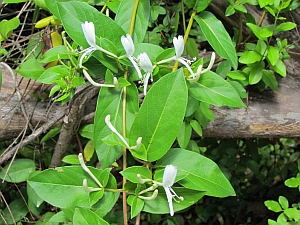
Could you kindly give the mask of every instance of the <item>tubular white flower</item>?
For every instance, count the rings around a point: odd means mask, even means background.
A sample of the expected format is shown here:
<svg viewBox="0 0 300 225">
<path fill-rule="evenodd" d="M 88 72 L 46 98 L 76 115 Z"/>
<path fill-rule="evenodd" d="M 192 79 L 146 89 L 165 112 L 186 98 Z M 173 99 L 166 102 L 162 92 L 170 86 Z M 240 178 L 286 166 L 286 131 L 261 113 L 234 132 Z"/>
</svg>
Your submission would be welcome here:
<svg viewBox="0 0 300 225">
<path fill-rule="evenodd" d="M 86 78 L 93 86 L 100 87 L 114 87 L 117 85 L 115 84 L 102 84 L 98 83 L 93 80 L 85 69 L 83 69 L 83 73 Z M 115 79 L 114 80 L 115 82 Z"/>
<path fill-rule="evenodd" d="M 147 197 L 138 195 L 140 196 L 137 196 L 141 199 L 146 200 L 153 200 L 157 197 L 158 193 L 158 192 L 157 188 L 156 191 L 155 189 L 152 195 L 153 196 Z"/>
<path fill-rule="evenodd" d="M 89 169 L 85 164 L 82 153 L 79 153 L 78 158 L 79 161 L 81 166 L 82 167 L 84 171 L 86 171 L 97 184 L 101 189 L 103 187 L 101 183 L 99 181 Z"/>
<path fill-rule="evenodd" d="M 117 56 L 113 53 L 106 50 L 96 44 L 96 40 L 94 23 L 92 22 L 85 21 L 85 22 L 81 24 L 82 29 L 87 42 L 90 46 L 89 48 L 85 49 L 83 54 L 80 58 L 79 62 L 79 66 L 81 69 L 83 58 L 85 58 L 87 54 L 88 55 L 92 54 L 94 50 L 99 50 L 113 57 L 117 58 Z"/>
<path fill-rule="evenodd" d="M 86 40 L 90 46 L 91 47 L 96 49 L 97 48 L 95 34 L 95 30 L 94 23 L 92 22 L 85 21 L 85 22 L 81 24 L 82 29 L 85 37 L 86 39 Z"/>
<path fill-rule="evenodd" d="M 152 73 L 153 71 L 153 67 L 150 59 L 146 52 L 142 52 L 144 53 L 139 54 L 138 59 L 139 64 L 142 69 L 146 72 Z"/>
<path fill-rule="evenodd" d="M 126 37 L 124 36 L 121 37 L 121 42 L 126 52 L 126 55 L 129 60 L 130 60 L 138 74 L 139 78 L 142 79 L 142 75 L 135 58 L 133 55 L 134 53 L 134 44 L 132 39 L 130 35 L 128 34 L 126 34 Z M 119 57 L 119 59 L 122 58 L 124 57 Z"/>
<path fill-rule="evenodd" d="M 144 94 L 145 96 L 147 92 L 147 88 L 150 77 L 151 77 L 151 80 L 153 80 L 152 76 L 153 68 L 151 61 L 146 52 L 142 52 L 138 57 L 138 61 L 140 66 L 146 73 L 144 76 Z"/>
<path fill-rule="evenodd" d="M 173 43 L 175 50 L 177 60 L 178 59 L 180 58 L 183 53 L 184 49 L 184 43 L 183 36 L 181 35 L 179 35 L 178 38 L 174 37 L 173 39 Z"/>
<path fill-rule="evenodd" d="M 105 122 L 111 131 L 116 134 L 129 150 L 130 147 L 129 144 L 127 142 L 124 138 L 116 129 L 112 124 L 110 120 L 110 115 L 108 114 L 105 118 Z"/>
<path fill-rule="evenodd" d="M 121 41 L 124 48 L 126 52 L 127 56 L 133 56 L 135 48 L 134 50 L 134 44 L 132 39 L 130 35 L 128 34 L 126 34 L 126 37 L 124 36 L 121 37 Z"/>
<path fill-rule="evenodd" d="M 173 216 L 174 214 L 173 204 L 172 200 L 176 197 L 181 200 L 183 200 L 183 197 L 179 197 L 174 191 L 171 186 L 173 185 L 177 174 L 177 167 L 172 165 L 167 165 L 165 168 L 162 181 L 162 185 L 166 193 L 167 198 L 169 205 L 170 211 L 170 215 Z"/>
</svg>

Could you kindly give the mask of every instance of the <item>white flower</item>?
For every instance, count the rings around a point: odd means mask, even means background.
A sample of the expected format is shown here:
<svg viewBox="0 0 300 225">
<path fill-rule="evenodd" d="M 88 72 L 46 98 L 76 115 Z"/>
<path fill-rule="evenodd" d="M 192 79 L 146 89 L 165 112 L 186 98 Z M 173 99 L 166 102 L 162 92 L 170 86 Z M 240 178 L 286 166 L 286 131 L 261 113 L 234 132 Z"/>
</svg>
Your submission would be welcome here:
<svg viewBox="0 0 300 225">
<path fill-rule="evenodd" d="M 147 89 L 148 83 L 150 76 L 152 81 L 153 80 L 152 77 L 153 67 L 151 61 L 146 52 L 144 52 L 139 55 L 137 60 L 138 60 L 140 66 L 146 73 L 146 75 L 144 77 L 144 95 L 146 95 L 147 91 Z"/>
<path fill-rule="evenodd" d="M 84 35 L 88 44 L 92 47 L 96 49 L 97 48 L 95 34 L 95 28 L 93 22 L 89 22 L 85 21 L 85 22 L 81 24 Z"/>
<path fill-rule="evenodd" d="M 179 197 L 174 191 L 172 188 L 172 186 L 174 183 L 177 173 L 177 167 L 172 165 L 167 165 L 165 168 L 162 181 L 162 185 L 166 193 L 167 198 L 169 205 L 170 211 L 170 215 L 173 216 L 174 214 L 174 212 L 172 200 L 176 197 L 181 200 L 183 200 L 183 197 Z"/>
<path fill-rule="evenodd" d="M 134 52 L 134 44 L 132 39 L 130 35 L 128 34 L 126 34 L 126 37 L 124 36 L 121 37 L 121 41 L 124 48 L 126 52 L 127 56 L 133 56 Z"/>
<path fill-rule="evenodd" d="M 178 38 L 174 37 L 173 39 L 174 49 L 175 47 L 176 58 L 179 59 L 183 53 L 184 49 L 184 43 L 183 36 L 181 35 L 179 35 Z"/>
<path fill-rule="evenodd" d="M 124 36 L 121 37 L 121 42 L 126 52 L 126 55 L 131 62 L 135 68 L 137 72 L 140 79 L 142 79 L 142 75 L 135 58 L 133 55 L 134 53 L 134 44 L 132 39 L 130 35 L 128 34 L 126 34 L 126 37 Z"/>
<path fill-rule="evenodd" d="M 87 42 L 90 46 L 90 47 L 84 50 L 84 52 L 80 58 L 79 62 L 79 66 L 81 69 L 83 58 L 85 58 L 87 54 L 88 55 L 92 54 L 95 50 L 99 50 L 113 57 L 117 58 L 117 56 L 113 53 L 106 50 L 96 44 L 96 40 L 94 23 L 85 21 L 85 22 L 81 24 L 82 29 Z"/>
</svg>

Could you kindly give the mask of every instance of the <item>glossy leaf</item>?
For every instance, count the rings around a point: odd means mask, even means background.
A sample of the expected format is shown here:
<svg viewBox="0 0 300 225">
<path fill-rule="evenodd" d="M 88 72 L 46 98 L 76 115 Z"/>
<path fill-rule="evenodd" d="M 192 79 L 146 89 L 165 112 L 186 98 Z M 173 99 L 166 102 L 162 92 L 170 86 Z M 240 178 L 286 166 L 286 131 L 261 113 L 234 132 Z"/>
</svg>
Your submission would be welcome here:
<svg viewBox="0 0 300 225">
<path fill-rule="evenodd" d="M 246 24 L 252 31 L 257 38 L 261 40 L 267 41 L 267 38 L 271 36 L 272 36 L 273 32 L 270 29 L 258 26 L 258 25 L 250 23 L 246 23 Z"/>
<path fill-rule="evenodd" d="M 195 98 L 201 101 L 217 106 L 222 106 L 241 107 L 245 107 L 244 103 L 243 103 L 235 89 L 226 81 L 218 75 L 210 71 L 209 72 L 202 74 L 198 82 L 191 82 L 189 90 L 190 94 Z"/>
<path fill-rule="evenodd" d="M 147 160 L 150 162 L 154 161 L 160 158 L 169 150 L 175 139 L 179 130 L 184 116 L 187 103 L 187 91 L 186 82 L 184 78 L 183 71 L 180 69 L 175 72 L 168 74 L 163 77 L 151 87 L 144 100 L 131 128 L 129 138 L 131 147 L 134 145 L 138 137 L 142 137 L 142 142 L 146 149 L 147 153 Z"/>
<path fill-rule="evenodd" d="M 231 185 L 218 166 L 211 160 L 197 153 L 182 149 L 176 148 L 178 149 L 170 149 L 166 155 L 161 159 L 157 162 L 156 166 L 165 166 L 171 164 L 177 166 L 178 170 L 186 173 L 188 175 L 183 179 L 178 182 L 183 186 L 187 188 L 200 191 L 204 191 L 206 195 L 220 197 L 234 196 L 235 192 Z"/>
<path fill-rule="evenodd" d="M 203 192 L 172 186 L 173 190 L 175 191 L 178 196 L 182 196 L 185 200 L 179 202 L 173 201 L 174 212 L 176 212 L 189 207 L 190 206 L 194 204 L 200 199 L 204 196 L 205 192 Z M 167 199 L 166 194 L 163 188 L 159 188 L 158 196 L 153 200 L 149 201 L 145 201 L 145 205 L 144 206 L 143 211 L 155 214 L 169 214 L 170 212 L 169 205 Z"/>
<path fill-rule="evenodd" d="M 284 208 L 284 210 L 287 209 L 289 207 L 289 203 L 287 199 L 288 198 L 286 198 L 283 196 L 279 196 L 279 202 L 283 210 Z"/>
<path fill-rule="evenodd" d="M 76 154 L 72 154 L 70 155 L 66 155 L 62 160 L 62 162 L 69 164 L 75 165 L 79 165 L 80 163 L 78 159 L 78 155 Z"/>
<path fill-rule="evenodd" d="M 132 166 L 120 172 L 125 178 L 134 183 L 138 183 L 137 176 L 137 174 L 140 174 L 143 179 L 152 179 L 152 174 L 150 170 L 148 168 L 140 166 Z"/>
<path fill-rule="evenodd" d="M 286 76 L 286 67 L 282 60 L 278 60 L 274 66 L 272 66 L 275 71 L 279 74 L 284 77 Z"/>
<path fill-rule="evenodd" d="M 249 75 L 249 84 L 256 84 L 262 79 L 263 71 L 263 67 L 262 63 L 257 63 L 255 64 L 253 64 L 255 65 L 251 66 L 251 69 Z"/>
<path fill-rule="evenodd" d="M 129 33 L 130 29 L 130 24 L 133 20 L 134 23 L 133 38 L 134 43 L 139 43 L 143 42 L 148 27 L 148 23 L 150 15 L 150 2 L 147 0 L 141 0 L 139 1 L 135 18 L 132 18 L 133 14 L 133 10 L 135 6 L 132 1 L 123 0 L 119 6 L 115 20 L 118 25 L 123 28 L 123 30 L 127 33 Z"/>
<path fill-rule="evenodd" d="M 42 199 L 54 206 L 62 208 L 71 208 L 76 206 L 81 207 L 90 207 L 94 197 L 98 192 L 94 192 L 89 194 L 84 190 L 82 185 L 83 179 L 87 179 L 88 187 L 99 188 L 99 187 L 95 182 L 82 168 L 81 166 L 67 166 L 65 167 L 61 167 L 54 169 L 49 169 L 45 170 L 33 177 L 28 180 L 28 185 L 30 185 Z M 93 168 L 89 168 L 99 181 L 104 185 L 107 183 L 107 174 L 109 174 L 109 170 L 101 170 Z"/>
<path fill-rule="evenodd" d="M 285 22 L 280 24 L 276 27 L 276 31 L 278 32 L 291 30 L 295 28 L 296 26 L 296 24 L 292 22 Z"/>
<path fill-rule="evenodd" d="M 89 209 L 83 208 L 75 208 L 75 210 L 73 218 L 73 224 L 88 225 L 94 224 L 101 225 L 109 225 L 109 223 L 104 220 L 100 217 L 94 212 Z"/>
<path fill-rule="evenodd" d="M 267 53 L 267 58 L 272 66 L 274 66 L 277 62 L 279 59 L 279 49 L 276 47 L 272 46 L 268 46 L 267 51 L 268 55 Z"/>
<path fill-rule="evenodd" d="M 38 77 L 37 81 L 46 84 L 51 84 L 56 83 L 54 82 L 58 80 L 61 78 L 68 77 L 70 73 L 69 69 L 62 65 L 57 65 L 59 66 L 55 66 L 48 69 Z"/>
<path fill-rule="evenodd" d="M 130 204 L 131 208 L 131 218 L 133 218 L 137 216 L 142 210 L 144 206 L 144 200 L 141 199 L 136 196 L 131 195 L 129 196 L 128 197 L 128 204 Z"/>
<path fill-rule="evenodd" d="M 27 60 L 19 66 L 15 71 L 24 77 L 29 78 L 35 80 L 36 80 L 42 75 L 45 70 L 41 63 L 36 59 L 33 57 Z"/>
<path fill-rule="evenodd" d="M 55 127 L 48 131 L 46 135 L 41 139 L 40 143 L 43 143 L 54 137 L 58 134 L 60 133 L 62 126 L 63 125 L 59 125 Z"/>
<path fill-rule="evenodd" d="M 28 209 L 25 202 L 23 201 L 25 200 L 20 198 L 13 201 L 5 208 L 1 214 L 2 214 L 2 218 L 0 223 L 4 225 L 9 224 L 17 224 L 14 222 L 17 222 L 24 218 L 28 212 Z M 3 221 L 4 219 L 5 223 Z"/>
<path fill-rule="evenodd" d="M 279 203 L 275 201 L 271 200 L 268 200 L 264 202 L 265 206 L 270 210 L 276 212 L 281 212 L 282 210 L 282 209 Z"/>
<path fill-rule="evenodd" d="M 275 89 L 276 91 L 278 87 L 278 83 L 276 78 L 274 74 L 271 70 L 263 70 L 263 74 L 262 79 L 266 85 L 270 87 L 274 92 Z"/>
<path fill-rule="evenodd" d="M 94 149 L 95 149 L 93 140 L 89 140 L 84 149 L 84 159 L 85 157 L 86 161 L 90 161 L 90 160 L 92 157 L 94 153 Z"/>
<path fill-rule="evenodd" d="M 244 53 L 243 53 L 241 57 L 239 58 L 239 62 L 243 64 L 249 64 L 260 61 L 262 58 L 262 57 L 258 52 L 254 51 L 248 51 Z"/>
<path fill-rule="evenodd" d="M 194 120 L 191 120 L 190 123 L 191 126 L 196 133 L 201 137 L 202 135 L 202 130 L 201 126 L 198 121 Z"/>
<path fill-rule="evenodd" d="M 123 49 L 121 42 L 121 36 L 126 34 L 123 30 L 117 23 L 107 16 L 101 13 L 95 8 L 91 6 L 86 3 L 75 1 L 71 1 L 67 2 L 56 2 L 59 14 L 64 27 L 67 32 L 73 40 L 81 46 L 88 47 L 88 45 L 81 28 L 81 23 L 86 21 L 94 23 L 95 29 L 95 33 L 96 37 L 104 38 L 110 41 L 114 44 L 117 49 Z M 78 29 L 74 29 L 75 26 Z"/>
<path fill-rule="evenodd" d="M 10 167 L 10 164 L 7 164 L 0 172 L 0 178 L 3 179 L 8 182 L 12 182 L 17 183 L 26 181 L 35 170 L 36 168 L 36 166 L 34 161 L 30 159 L 15 159 L 11 165 Z M 8 169 L 8 174 L 7 172 Z M 4 178 L 5 176 L 5 180 Z"/>
<path fill-rule="evenodd" d="M 199 25 L 201 29 L 207 40 L 216 52 L 222 57 L 229 60 L 233 68 L 236 69 L 238 65 L 236 51 L 234 46 L 229 35 L 220 20 L 217 19 L 213 14 L 209 12 L 204 11 L 199 14 L 199 16 L 195 16 L 194 18 Z"/>
<path fill-rule="evenodd" d="M 187 122 L 183 122 L 177 136 L 177 140 L 180 147 L 182 148 L 186 148 L 190 140 L 192 132 L 192 128 L 190 124 Z"/>
<path fill-rule="evenodd" d="M 92 140 L 93 140 L 94 124 L 86 124 L 88 125 L 84 125 L 80 128 L 79 133 L 82 137 Z"/>
<path fill-rule="evenodd" d="M 44 63 L 48 63 L 59 59 L 68 59 L 69 57 L 68 51 L 66 47 L 67 46 L 62 45 L 61 46 L 57 46 L 48 50 L 42 57 L 40 60 L 40 62 Z"/>
<path fill-rule="evenodd" d="M 246 79 L 245 74 L 244 75 L 241 71 L 237 70 L 235 71 L 230 71 L 226 74 L 227 76 L 228 77 L 234 80 L 244 80 Z"/>
</svg>

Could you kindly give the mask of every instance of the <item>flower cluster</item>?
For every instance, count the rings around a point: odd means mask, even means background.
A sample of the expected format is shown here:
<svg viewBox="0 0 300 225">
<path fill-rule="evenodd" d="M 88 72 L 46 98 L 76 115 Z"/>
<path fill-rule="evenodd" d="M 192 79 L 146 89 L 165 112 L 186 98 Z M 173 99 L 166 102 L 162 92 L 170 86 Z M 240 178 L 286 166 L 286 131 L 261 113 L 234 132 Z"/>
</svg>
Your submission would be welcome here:
<svg viewBox="0 0 300 225">
<path fill-rule="evenodd" d="M 211 69 L 215 59 L 215 53 L 212 53 L 211 59 L 209 65 L 206 69 L 202 70 L 202 65 L 198 66 L 196 73 L 195 73 L 190 66 L 193 61 L 183 58 L 182 56 L 184 49 L 184 39 L 181 35 L 173 38 L 173 43 L 175 51 L 175 55 L 167 59 L 162 60 L 153 65 L 149 57 L 146 52 L 143 52 L 136 57 L 134 55 L 135 49 L 133 41 L 129 34 L 121 37 L 121 42 L 125 50 L 126 55 L 118 57 L 113 53 L 106 50 L 96 44 L 95 28 L 93 22 L 89 22 L 85 21 L 87 22 L 82 23 L 82 29 L 87 42 L 90 47 L 86 48 L 80 58 L 79 63 L 79 67 L 82 68 L 82 63 L 84 58 L 89 55 L 93 53 L 94 51 L 99 50 L 114 58 L 121 59 L 127 57 L 130 61 L 136 70 L 139 77 L 144 85 L 144 94 L 146 96 L 149 79 L 153 80 L 152 74 L 154 69 L 157 65 L 166 63 L 172 61 L 177 61 L 184 65 L 188 70 L 191 75 L 187 78 L 197 81 L 200 77 L 200 75 L 210 70 Z M 116 79 L 113 85 L 105 84 L 99 84 L 93 81 L 85 69 L 83 69 L 83 73 L 90 83 L 96 86 L 114 87 L 118 85 Z M 140 67 L 145 73 L 143 76 Z"/>
</svg>

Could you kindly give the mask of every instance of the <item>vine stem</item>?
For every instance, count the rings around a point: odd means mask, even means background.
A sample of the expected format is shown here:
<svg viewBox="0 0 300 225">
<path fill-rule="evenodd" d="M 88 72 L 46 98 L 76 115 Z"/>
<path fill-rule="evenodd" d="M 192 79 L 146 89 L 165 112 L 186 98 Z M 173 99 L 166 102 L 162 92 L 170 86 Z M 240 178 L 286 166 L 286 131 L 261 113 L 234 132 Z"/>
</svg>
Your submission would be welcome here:
<svg viewBox="0 0 300 225">
<path fill-rule="evenodd" d="M 189 20 L 188 27 L 187 25 L 186 31 L 184 35 L 184 43 L 185 45 L 188 38 L 189 34 L 191 30 L 194 19 L 193 17 L 196 15 L 196 11 L 194 10 Z M 177 70 L 178 68 L 179 63 L 180 62 L 176 61 L 173 68 L 173 72 Z"/>
<path fill-rule="evenodd" d="M 123 137 L 126 137 L 126 105 L 127 101 L 126 97 L 127 93 L 127 88 L 125 87 L 123 88 L 122 111 L 122 133 Z M 126 182 L 126 178 L 124 176 L 123 179 L 123 199 L 122 197 L 123 203 L 123 217 L 124 225 L 128 225 L 127 210 L 127 203 L 126 199 L 127 199 L 125 187 Z M 134 27 L 136 15 L 139 3 L 139 0 L 135 0 L 134 6 L 133 9 L 132 14 L 129 31 L 129 34 L 132 38 L 133 34 Z M 124 171 L 127 167 L 127 149 L 125 148 L 123 148 L 123 169 Z M 127 70 L 124 74 L 124 79 L 127 80 L 128 78 L 128 72 Z"/>
</svg>

